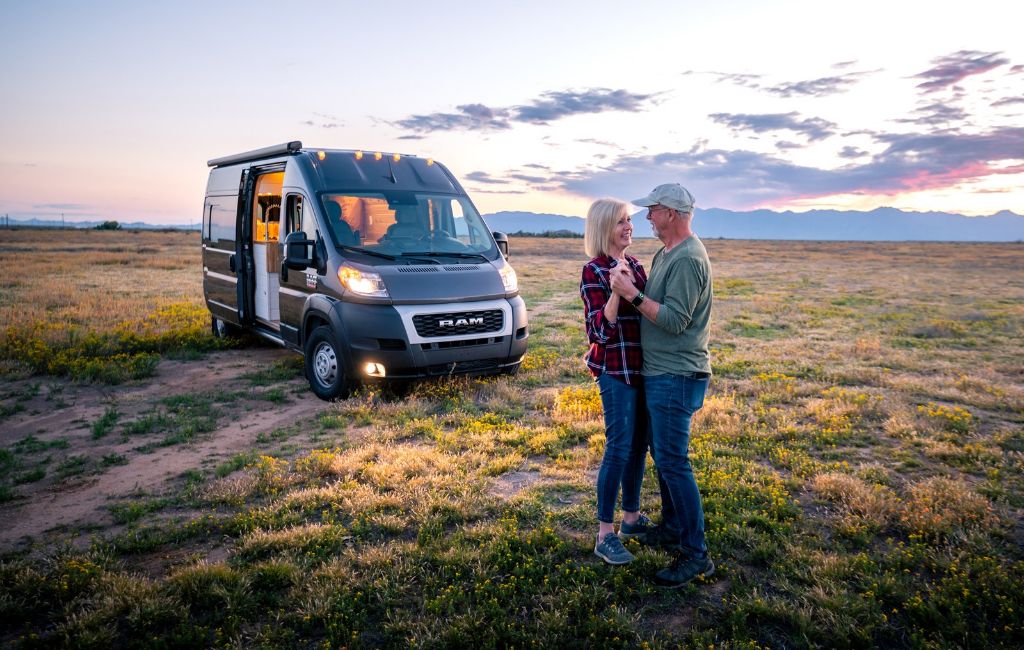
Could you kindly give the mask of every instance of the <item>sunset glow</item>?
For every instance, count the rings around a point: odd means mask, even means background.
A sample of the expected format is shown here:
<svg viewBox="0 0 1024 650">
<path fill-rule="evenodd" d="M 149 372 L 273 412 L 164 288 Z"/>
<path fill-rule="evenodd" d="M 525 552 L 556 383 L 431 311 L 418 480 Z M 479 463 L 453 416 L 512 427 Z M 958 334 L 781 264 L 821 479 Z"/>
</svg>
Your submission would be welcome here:
<svg viewBox="0 0 1024 650">
<path fill-rule="evenodd" d="M 678 180 L 694 190 L 700 208 L 803 210 L 822 208 L 869 210 L 883 206 L 981 215 L 1024 210 L 1024 48 L 1018 34 L 1024 11 L 1015 4 L 983 0 L 966 12 L 956 2 L 863 2 L 832 15 L 813 2 L 644 3 L 629 7 L 613 2 L 521 3 L 502 11 L 474 3 L 447 3 L 442 11 L 415 2 L 396 2 L 383 9 L 359 3 L 302 2 L 284 9 L 278 3 L 141 5 L 107 0 L 95 3 L 6 3 L 0 10 L 8 35 L 0 45 L 5 100 L 0 105 L 0 213 L 15 219 L 119 220 L 184 225 L 198 221 L 208 159 L 297 139 L 312 149 L 360 149 L 372 156 L 411 154 L 442 160 L 461 179 L 482 213 L 514 210 L 582 216 L 593 197 L 637 197 L 655 183 Z M 391 37 L 385 49 L 376 36 L 384 27 Z"/>
</svg>

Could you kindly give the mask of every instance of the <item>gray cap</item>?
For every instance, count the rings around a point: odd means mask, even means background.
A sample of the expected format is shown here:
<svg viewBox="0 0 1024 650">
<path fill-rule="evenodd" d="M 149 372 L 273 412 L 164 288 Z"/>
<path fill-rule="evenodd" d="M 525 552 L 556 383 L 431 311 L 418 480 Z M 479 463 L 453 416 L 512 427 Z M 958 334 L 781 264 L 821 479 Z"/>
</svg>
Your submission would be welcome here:
<svg viewBox="0 0 1024 650">
<path fill-rule="evenodd" d="M 655 187 L 647 196 L 631 201 L 633 205 L 648 207 L 655 205 L 662 205 L 681 212 L 692 212 L 695 205 L 695 200 L 690 192 L 678 183 L 667 183 Z"/>
</svg>

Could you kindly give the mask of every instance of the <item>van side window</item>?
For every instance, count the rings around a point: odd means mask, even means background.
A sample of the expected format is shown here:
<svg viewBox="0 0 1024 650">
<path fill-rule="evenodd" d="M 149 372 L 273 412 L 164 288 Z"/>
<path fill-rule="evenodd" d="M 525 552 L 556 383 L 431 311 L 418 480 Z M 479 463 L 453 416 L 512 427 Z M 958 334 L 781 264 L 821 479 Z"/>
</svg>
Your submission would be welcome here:
<svg viewBox="0 0 1024 650">
<path fill-rule="evenodd" d="M 209 222 L 208 238 L 214 247 L 231 250 L 235 248 L 235 226 L 238 201 L 237 195 L 231 196 L 210 196 L 207 200 L 208 204 Z"/>
<path fill-rule="evenodd" d="M 464 244 L 469 244 L 473 243 L 473 239 L 472 234 L 461 204 L 457 201 L 448 201 L 446 206 L 450 210 L 454 229 L 454 237 Z"/>
<path fill-rule="evenodd" d="M 304 201 L 301 195 L 292 194 L 288 196 L 286 206 L 286 217 L 284 230 L 282 240 L 290 233 L 301 231 L 303 227 L 303 219 Z"/>
</svg>

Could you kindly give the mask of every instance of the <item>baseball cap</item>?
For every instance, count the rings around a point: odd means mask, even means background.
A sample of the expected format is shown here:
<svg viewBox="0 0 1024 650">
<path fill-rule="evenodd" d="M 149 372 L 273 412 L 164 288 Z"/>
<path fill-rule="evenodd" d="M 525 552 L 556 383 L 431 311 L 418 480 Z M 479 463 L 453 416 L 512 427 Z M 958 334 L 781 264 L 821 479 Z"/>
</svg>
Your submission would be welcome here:
<svg viewBox="0 0 1024 650">
<path fill-rule="evenodd" d="M 633 205 L 648 207 L 659 204 L 681 212 L 692 212 L 695 205 L 695 200 L 690 192 L 678 183 L 668 183 L 657 186 L 645 197 L 631 201 Z"/>
</svg>

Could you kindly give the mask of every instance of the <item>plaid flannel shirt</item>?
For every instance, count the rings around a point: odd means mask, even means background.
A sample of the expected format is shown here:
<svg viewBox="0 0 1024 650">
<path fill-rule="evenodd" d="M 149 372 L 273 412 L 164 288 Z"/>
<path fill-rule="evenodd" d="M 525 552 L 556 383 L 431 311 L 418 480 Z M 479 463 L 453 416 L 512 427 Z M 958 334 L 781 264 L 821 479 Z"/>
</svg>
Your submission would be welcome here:
<svg viewBox="0 0 1024 650">
<path fill-rule="evenodd" d="M 618 260 L 602 255 L 584 264 L 580 286 L 580 292 L 584 305 L 586 330 L 591 346 L 584 358 L 591 373 L 595 378 L 605 373 L 629 384 L 635 383 L 642 373 L 642 354 L 640 344 L 640 314 L 628 301 L 620 300 L 616 323 L 609 322 L 604 316 L 604 308 L 611 295 L 609 271 L 616 266 Z M 635 279 L 635 286 L 642 291 L 647 279 L 644 269 L 636 258 L 626 255 L 625 259 L 632 269 Z"/>
</svg>

